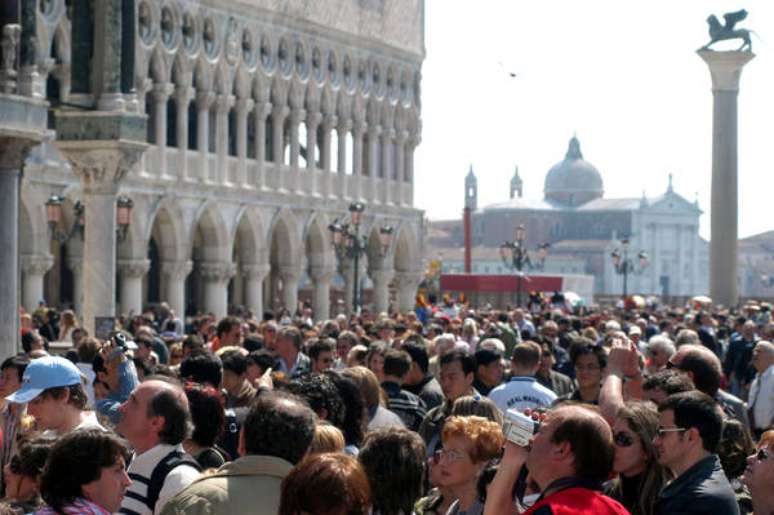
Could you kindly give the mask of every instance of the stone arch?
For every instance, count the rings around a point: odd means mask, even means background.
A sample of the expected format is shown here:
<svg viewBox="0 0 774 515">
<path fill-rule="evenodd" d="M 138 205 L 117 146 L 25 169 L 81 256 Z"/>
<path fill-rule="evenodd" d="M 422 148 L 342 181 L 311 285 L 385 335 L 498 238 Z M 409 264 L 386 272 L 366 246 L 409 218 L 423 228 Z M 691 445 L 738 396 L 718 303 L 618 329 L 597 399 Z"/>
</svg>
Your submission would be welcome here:
<svg viewBox="0 0 774 515">
<path fill-rule="evenodd" d="M 215 202 L 206 202 L 200 208 L 195 219 L 193 237 L 191 241 L 191 255 L 196 258 L 214 262 L 231 260 L 232 243 L 228 226 L 221 211 Z M 195 249 L 199 255 L 194 256 Z"/>
<path fill-rule="evenodd" d="M 151 213 L 145 226 L 144 241 L 149 242 L 153 238 L 158 246 L 161 259 L 167 261 L 180 261 L 188 259 L 189 253 L 184 242 L 188 240 L 183 227 L 183 214 L 178 205 L 173 200 L 161 201 Z"/>
<path fill-rule="evenodd" d="M 190 67 L 189 61 L 182 53 L 178 53 L 173 61 L 171 75 L 171 81 L 175 86 L 183 88 L 190 87 L 192 84 L 192 71 Z"/>
<path fill-rule="evenodd" d="M 333 252 L 327 221 L 322 213 L 314 213 L 310 218 L 305 228 L 304 235 L 305 255 L 309 268 L 315 267 L 332 268 L 335 266 L 335 256 Z"/>
<path fill-rule="evenodd" d="M 288 306 L 290 298 L 295 301 L 297 293 L 297 284 L 301 270 L 303 256 L 300 248 L 299 225 L 296 215 L 289 208 L 282 208 L 275 216 L 272 222 L 269 233 L 269 252 L 270 278 L 265 296 L 269 301 L 269 306 L 273 308 L 284 305 L 295 311 L 295 306 Z M 289 274 L 294 274 L 295 284 L 290 284 L 294 291 L 287 291 L 288 284 L 281 279 Z"/>
<path fill-rule="evenodd" d="M 268 268 L 268 254 L 260 214 L 254 208 L 243 208 L 236 218 L 238 221 L 234 229 L 232 258 L 236 266 L 236 274 L 230 284 L 228 294 L 229 304 L 233 306 L 243 306 L 255 310 L 262 310 L 263 298 L 262 283 Z"/>
<path fill-rule="evenodd" d="M 156 83 L 165 83 L 169 82 L 169 68 L 166 57 L 162 50 L 157 48 L 153 50 L 149 63 L 149 77 Z"/>
</svg>

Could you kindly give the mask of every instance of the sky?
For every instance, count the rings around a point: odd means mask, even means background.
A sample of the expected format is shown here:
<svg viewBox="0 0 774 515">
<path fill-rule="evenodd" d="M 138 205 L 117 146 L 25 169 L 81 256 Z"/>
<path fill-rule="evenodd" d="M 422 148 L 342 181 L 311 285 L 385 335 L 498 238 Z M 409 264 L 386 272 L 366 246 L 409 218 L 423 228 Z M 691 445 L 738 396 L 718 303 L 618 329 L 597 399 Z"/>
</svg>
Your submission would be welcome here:
<svg viewBox="0 0 774 515">
<path fill-rule="evenodd" d="M 745 7 L 750 15 L 736 27 L 754 29 L 753 50 L 756 56 L 742 72 L 739 97 L 739 233 L 741 238 L 774 229 L 774 218 L 767 208 L 772 202 L 772 159 L 774 144 L 774 2 L 767 0 L 748 1 L 743 4 L 718 0 L 632 0 L 426 0 L 425 25 L 426 58 L 422 70 L 422 141 L 415 154 L 415 205 L 431 220 L 460 218 L 464 204 L 464 178 L 471 164 L 478 179 L 478 207 L 508 200 L 510 178 L 518 165 L 526 198 L 542 198 L 546 171 L 564 158 L 569 140 L 576 133 L 585 159 L 602 173 L 606 198 L 656 196 L 665 192 L 671 172 L 675 191 L 691 201 L 697 200 L 704 213 L 700 220 L 700 235 L 709 238 L 711 173 L 712 97 L 709 70 L 695 51 L 709 41 L 706 19 L 709 14 L 718 15 Z"/>
</svg>

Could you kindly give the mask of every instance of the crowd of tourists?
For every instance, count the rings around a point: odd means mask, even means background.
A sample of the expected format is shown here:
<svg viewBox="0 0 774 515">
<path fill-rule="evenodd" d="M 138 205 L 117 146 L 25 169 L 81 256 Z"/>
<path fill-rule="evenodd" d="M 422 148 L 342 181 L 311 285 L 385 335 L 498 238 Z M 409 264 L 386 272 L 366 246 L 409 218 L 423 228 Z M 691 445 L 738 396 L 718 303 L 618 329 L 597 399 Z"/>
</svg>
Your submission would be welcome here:
<svg viewBox="0 0 774 515">
<path fill-rule="evenodd" d="M 172 515 L 181 514 L 510 514 L 773 514 L 774 508 L 774 326 L 769 305 L 751 304 L 730 312 L 709 306 L 572 309 L 550 302 L 524 309 L 473 308 L 447 300 L 437 305 L 420 305 L 413 313 L 361 313 L 316 322 L 310 308 L 257 315 L 242 311 L 218 320 L 208 314 L 182 321 L 164 305 L 125 321 L 103 341 L 85 332 L 73 316 L 45 308 L 22 317 L 22 352 L 1 361 L 0 460 L 3 497 L 0 513 Z M 54 355 L 48 344 L 64 335 L 73 347 L 64 355 Z"/>
</svg>

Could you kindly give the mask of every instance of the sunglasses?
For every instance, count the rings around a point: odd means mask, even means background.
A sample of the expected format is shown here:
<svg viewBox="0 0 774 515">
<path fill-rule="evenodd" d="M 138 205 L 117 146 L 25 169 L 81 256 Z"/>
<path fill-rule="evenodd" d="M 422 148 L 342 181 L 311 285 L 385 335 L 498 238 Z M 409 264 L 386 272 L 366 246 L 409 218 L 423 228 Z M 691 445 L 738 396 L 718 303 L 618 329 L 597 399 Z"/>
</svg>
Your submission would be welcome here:
<svg viewBox="0 0 774 515">
<path fill-rule="evenodd" d="M 661 427 L 657 428 L 656 433 L 659 437 L 663 437 L 665 434 L 673 432 L 684 432 L 688 430 L 685 428 L 676 427 L 672 428 L 666 428 Z"/>
<path fill-rule="evenodd" d="M 621 447 L 629 447 L 634 444 L 634 440 L 633 436 L 625 432 L 620 432 L 614 433 L 614 437 L 613 439 L 616 446 Z"/>
<path fill-rule="evenodd" d="M 773 455 L 765 448 L 761 448 L 756 454 L 756 460 L 760 462 L 768 460 Z"/>
</svg>

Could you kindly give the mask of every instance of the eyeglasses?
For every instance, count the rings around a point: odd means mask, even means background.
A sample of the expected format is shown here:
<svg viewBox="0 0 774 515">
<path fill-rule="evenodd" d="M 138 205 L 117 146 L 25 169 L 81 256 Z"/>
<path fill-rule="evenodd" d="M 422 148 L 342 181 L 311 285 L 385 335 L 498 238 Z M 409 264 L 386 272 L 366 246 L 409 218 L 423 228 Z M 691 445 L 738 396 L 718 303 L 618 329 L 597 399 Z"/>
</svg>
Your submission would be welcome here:
<svg viewBox="0 0 774 515">
<path fill-rule="evenodd" d="M 683 432 L 687 431 L 687 428 L 673 427 L 675 428 L 668 428 L 658 427 L 656 431 L 657 436 L 662 437 L 667 433 L 676 432 Z"/>
<path fill-rule="evenodd" d="M 452 450 L 439 450 L 434 453 L 433 458 L 436 463 L 440 463 L 445 458 L 450 462 L 454 462 L 462 460 L 465 456 L 465 454 L 458 451 Z"/>
<path fill-rule="evenodd" d="M 598 371 L 602 368 L 598 365 L 591 364 L 589 365 L 575 365 L 575 369 L 578 371 L 594 372 Z"/>
<path fill-rule="evenodd" d="M 614 433 L 614 437 L 613 439 L 616 446 L 623 447 L 629 447 L 634 444 L 634 440 L 633 436 L 625 432 L 620 432 Z"/>
</svg>

